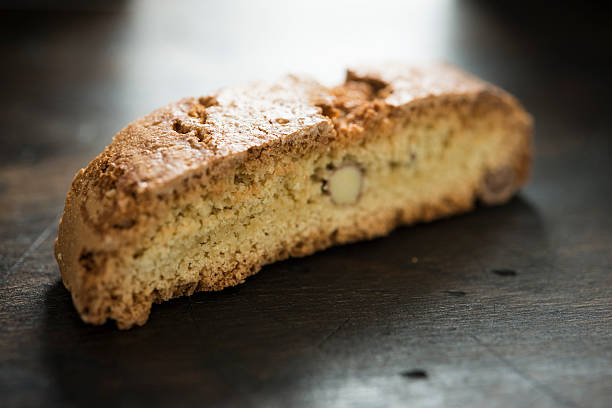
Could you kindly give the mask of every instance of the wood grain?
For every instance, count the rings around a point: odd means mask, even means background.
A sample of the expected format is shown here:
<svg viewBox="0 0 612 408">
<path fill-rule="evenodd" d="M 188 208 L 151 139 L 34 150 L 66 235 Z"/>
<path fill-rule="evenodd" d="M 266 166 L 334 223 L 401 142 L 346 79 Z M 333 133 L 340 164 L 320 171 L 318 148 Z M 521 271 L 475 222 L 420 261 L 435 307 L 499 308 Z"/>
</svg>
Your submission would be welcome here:
<svg viewBox="0 0 612 408">
<path fill-rule="evenodd" d="M 464 2 L 450 7 L 439 55 L 512 91 L 536 118 L 536 163 L 532 181 L 519 197 L 499 208 L 481 208 L 467 215 L 396 231 L 386 238 L 334 248 L 315 255 L 271 265 L 242 285 L 217 293 L 203 293 L 154 306 L 149 323 L 141 328 L 121 333 L 111 324 L 97 328 L 81 323 L 62 284 L 51 252 L 64 197 L 74 173 L 103 148 L 117 130 L 134 118 L 179 97 L 234 82 L 245 55 L 259 52 L 267 59 L 251 66 L 242 77 L 264 78 L 302 54 L 289 48 L 283 57 L 248 36 L 274 38 L 275 32 L 257 33 L 243 15 L 281 19 L 299 12 L 306 19 L 319 12 L 297 6 L 257 9 L 244 4 L 208 6 L 207 13 L 222 22 L 210 22 L 223 37 L 214 37 L 193 13 L 183 13 L 181 23 L 167 26 L 151 24 L 176 15 L 159 3 L 140 10 L 126 1 L 80 9 L 2 11 L 0 51 L 11 60 L 2 65 L 0 196 L 0 405 L 5 406 L 310 406 L 468 406 L 609 407 L 612 403 L 612 154 L 609 91 L 612 85 L 603 52 L 612 35 L 599 27 L 600 13 L 565 5 L 550 17 L 546 8 L 525 14 L 519 6 L 494 6 L 478 2 Z M 401 37 L 434 35 L 442 29 L 413 28 L 385 19 L 368 23 L 382 40 L 390 28 Z M 349 32 L 352 22 L 326 29 L 324 16 L 318 34 L 287 32 L 288 40 L 310 47 L 311 40 L 322 44 L 330 33 Z M 380 49 L 363 47 L 364 57 L 410 57 L 413 47 L 397 48 L 401 38 Z M 341 47 L 358 47 L 342 35 L 330 48 L 339 55 L 331 64 L 345 65 Z M 312 63 L 313 74 L 331 79 L 331 72 Z M 345 15 L 362 18 L 366 11 L 347 9 Z M 342 7 L 330 5 L 329 12 L 342 16 Z M 382 11 L 394 7 L 383 2 Z"/>
</svg>

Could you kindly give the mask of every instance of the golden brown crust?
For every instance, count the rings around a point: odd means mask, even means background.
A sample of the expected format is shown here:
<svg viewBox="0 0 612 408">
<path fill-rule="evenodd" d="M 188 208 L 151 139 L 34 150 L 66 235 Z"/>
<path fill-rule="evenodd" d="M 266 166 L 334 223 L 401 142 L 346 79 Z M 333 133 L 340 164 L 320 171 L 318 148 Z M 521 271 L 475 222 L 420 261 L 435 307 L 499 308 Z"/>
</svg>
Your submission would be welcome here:
<svg viewBox="0 0 612 408">
<path fill-rule="evenodd" d="M 531 155 L 531 119 L 512 96 L 447 64 L 417 68 L 400 65 L 389 65 L 373 69 L 363 68 L 348 71 L 346 83 L 328 91 L 313 81 L 289 77 L 273 85 L 258 84 L 226 89 L 202 98 L 187 98 L 158 110 L 132 123 L 116 135 L 110 145 L 83 170 L 76 175 L 67 197 L 55 250 L 63 281 L 72 294 L 75 305 L 85 321 L 101 324 L 110 316 L 123 328 L 145 323 L 152 303 L 201 290 L 217 290 L 242 282 L 265 264 L 292 256 L 304 256 L 331 245 L 384 235 L 398 225 L 430 220 L 469 210 L 473 204 L 474 194 L 487 204 L 503 203 L 525 182 L 528 175 Z M 490 170 L 479 190 L 469 194 L 457 194 L 444 202 L 434 203 L 422 208 L 406 208 L 380 212 L 378 218 L 340 229 L 334 235 L 314 234 L 306 240 L 290 243 L 279 251 L 240 267 L 213 283 L 201 281 L 171 288 L 148 297 L 117 301 L 124 283 L 118 252 L 154 225 L 159 216 L 181 193 L 195 187 L 213 189 L 217 180 L 243 163 L 271 152 L 315 150 L 330 145 L 357 143 L 361 139 L 390 131 L 391 119 L 409 120 L 420 112 L 442 104 L 477 106 L 495 105 L 506 115 L 509 126 L 515 126 L 518 142 L 509 143 L 509 160 Z"/>
</svg>

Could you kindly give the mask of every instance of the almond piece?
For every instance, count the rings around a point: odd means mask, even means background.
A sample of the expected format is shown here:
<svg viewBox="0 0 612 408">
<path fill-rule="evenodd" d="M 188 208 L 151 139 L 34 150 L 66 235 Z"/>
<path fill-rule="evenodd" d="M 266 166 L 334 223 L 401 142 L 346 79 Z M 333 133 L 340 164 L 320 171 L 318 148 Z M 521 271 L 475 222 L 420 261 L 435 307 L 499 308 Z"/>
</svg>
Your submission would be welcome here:
<svg viewBox="0 0 612 408">
<path fill-rule="evenodd" d="M 481 183 L 479 190 L 479 199 L 486 204 L 491 205 L 501 204 L 509 199 L 514 193 L 517 187 L 516 176 L 514 171 L 511 167 L 505 166 L 500 168 L 487 171 Z"/>
<path fill-rule="evenodd" d="M 335 170 L 327 182 L 327 190 L 329 193 L 333 202 L 338 205 L 349 205 L 357 202 L 361 193 L 363 181 L 363 177 L 362 170 L 356 165 L 350 164 L 352 165 L 345 165 Z"/>
</svg>

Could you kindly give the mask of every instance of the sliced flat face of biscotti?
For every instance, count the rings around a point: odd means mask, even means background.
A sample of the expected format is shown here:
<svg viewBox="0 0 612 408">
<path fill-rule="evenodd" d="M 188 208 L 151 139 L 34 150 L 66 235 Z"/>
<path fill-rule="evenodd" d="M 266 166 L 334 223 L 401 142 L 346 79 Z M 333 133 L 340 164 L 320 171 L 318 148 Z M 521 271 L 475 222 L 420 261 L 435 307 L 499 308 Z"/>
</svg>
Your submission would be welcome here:
<svg viewBox="0 0 612 408">
<path fill-rule="evenodd" d="M 510 95 L 449 66 L 414 68 L 398 65 L 349 71 L 345 84 L 326 90 L 312 81 L 290 77 L 276 84 L 232 88 L 200 99 L 185 99 L 138 120 L 117 135 L 107 150 L 76 176 L 68 196 L 56 246 L 56 255 L 65 285 L 71 290 L 75 305 L 84 320 L 99 325 L 111 317 L 122 329 L 146 322 L 152 303 L 203 290 L 219 290 L 242 282 L 265 264 L 292 256 L 304 256 L 331 245 L 381 236 L 399 225 L 425 221 L 467 211 L 478 201 L 494 205 L 508 200 L 526 180 L 529 166 L 531 127 L 530 118 Z"/>
</svg>

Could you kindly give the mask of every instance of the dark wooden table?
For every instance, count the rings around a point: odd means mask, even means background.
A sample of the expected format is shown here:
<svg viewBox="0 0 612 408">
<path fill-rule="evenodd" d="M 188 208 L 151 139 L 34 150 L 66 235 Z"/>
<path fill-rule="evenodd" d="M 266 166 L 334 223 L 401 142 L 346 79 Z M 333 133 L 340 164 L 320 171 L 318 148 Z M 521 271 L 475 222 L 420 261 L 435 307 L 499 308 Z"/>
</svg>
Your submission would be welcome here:
<svg viewBox="0 0 612 408">
<path fill-rule="evenodd" d="M 483 2 L 397 4 L 390 2 L 336 4 L 332 2 L 190 4 L 113 2 L 71 7 L 15 9 L 1 13 L 0 188 L 0 406 L 324 406 L 465 406 L 612 407 L 612 132 L 609 17 L 600 11 L 556 4 L 554 8 L 494 7 Z M 536 118 L 536 162 L 531 183 L 507 206 L 480 209 L 468 215 L 398 230 L 386 238 L 335 248 L 315 255 L 271 265 L 243 285 L 217 293 L 203 293 L 155 306 L 147 326 L 129 331 L 85 325 L 79 319 L 61 282 L 52 249 L 65 194 L 73 175 L 108 143 L 111 136 L 129 121 L 181 96 L 203 93 L 228 83 L 276 77 L 286 71 L 304 71 L 329 82 L 341 78 L 341 67 L 356 61 L 388 59 L 447 59 L 512 91 Z"/>
</svg>

